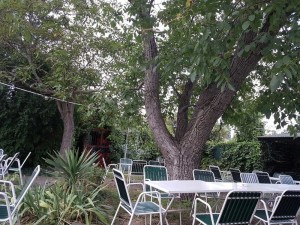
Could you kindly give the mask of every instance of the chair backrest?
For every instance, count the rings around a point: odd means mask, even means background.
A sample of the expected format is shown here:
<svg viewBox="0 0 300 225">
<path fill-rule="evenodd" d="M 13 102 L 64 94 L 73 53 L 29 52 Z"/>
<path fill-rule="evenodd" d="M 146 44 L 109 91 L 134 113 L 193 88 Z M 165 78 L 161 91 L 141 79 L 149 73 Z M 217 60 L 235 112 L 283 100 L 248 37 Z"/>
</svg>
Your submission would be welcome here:
<svg viewBox="0 0 300 225">
<path fill-rule="evenodd" d="M 127 171 L 131 171 L 133 162 L 133 160 L 128 158 L 121 158 L 120 161 L 120 168 L 123 172 Z"/>
<path fill-rule="evenodd" d="M 220 212 L 220 215 L 216 224 L 250 224 L 251 221 L 255 211 L 257 204 L 261 196 L 261 192 L 250 192 L 236 191 L 232 191 L 227 194 L 224 204 Z"/>
<path fill-rule="evenodd" d="M 288 175 L 279 175 L 279 180 L 281 184 L 294 184 L 294 180 L 293 180 L 292 176 Z"/>
<path fill-rule="evenodd" d="M 241 173 L 239 169 L 234 168 L 230 168 L 229 170 L 231 174 L 232 178 L 234 182 L 241 182 L 241 180 L 240 173 Z"/>
<path fill-rule="evenodd" d="M 214 173 L 215 179 L 216 180 L 222 181 L 222 177 L 220 169 L 218 166 L 210 165 L 209 164 L 209 169 Z"/>
<path fill-rule="evenodd" d="M 120 170 L 114 169 L 113 170 L 114 178 L 117 188 L 120 200 L 120 201 L 128 207 L 129 207 L 130 211 L 132 209 L 132 205 L 129 193 L 127 187 L 124 175 Z"/>
<path fill-rule="evenodd" d="M 22 200 L 23 199 L 30 188 L 38 175 L 40 172 L 40 166 L 38 165 L 34 170 L 31 175 L 28 179 L 26 183 L 23 187 L 21 191 L 18 195 L 16 201 L 15 207 L 13 212 L 11 213 L 14 213 L 15 209 L 16 211 L 18 207 Z"/>
<path fill-rule="evenodd" d="M 163 166 L 150 165 L 146 165 L 145 167 L 144 165 L 144 180 L 160 181 L 161 180 L 168 180 L 168 175 L 167 168 Z"/>
<path fill-rule="evenodd" d="M 132 169 L 131 174 L 134 175 L 143 175 L 143 169 L 146 164 L 147 166 L 147 161 L 143 160 L 133 160 Z"/>
<path fill-rule="evenodd" d="M 0 149 L 0 155 L 1 157 L 4 153 L 4 150 L 2 149 Z"/>
<path fill-rule="evenodd" d="M 153 160 L 149 160 L 148 165 L 160 165 L 162 164 L 158 161 Z"/>
<path fill-rule="evenodd" d="M 3 175 L 7 173 L 9 169 L 13 164 L 17 158 L 19 154 L 19 152 L 18 152 L 12 157 L 10 157 L 5 160 L 5 167 L 3 171 L 2 172 Z"/>
<path fill-rule="evenodd" d="M 22 168 L 27 160 L 31 154 L 31 152 L 29 152 L 26 157 L 23 161 L 21 165 L 21 169 Z"/>
<path fill-rule="evenodd" d="M 208 182 L 215 182 L 215 180 L 214 173 L 211 171 L 206 170 L 194 169 L 193 172 L 193 176 L 194 180 L 200 180 Z"/>
<path fill-rule="evenodd" d="M 244 183 L 259 183 L 257 176 L 255 173 L 240 173 L 241 181 Z"/>
<path fill-rule="evenodd" d="M 278 221 L 282 220 L 286 221 L 290 220 L 295 219 L 295 218 L 300 206 L 300 191 L 296 190 L 287 190 L 280 195 L 280 200 L 273 207 L 272 213 L 270 216 L 270 220 L 273 221 Z"/>
<path fill-rule="evenodd" d="M 257 172 L 255 173 L 258 179 L 258 182 L 261 183 L 268 183 L 268 184 L 272 183 L 268 173 L 266 172 Z"/>
</svg>

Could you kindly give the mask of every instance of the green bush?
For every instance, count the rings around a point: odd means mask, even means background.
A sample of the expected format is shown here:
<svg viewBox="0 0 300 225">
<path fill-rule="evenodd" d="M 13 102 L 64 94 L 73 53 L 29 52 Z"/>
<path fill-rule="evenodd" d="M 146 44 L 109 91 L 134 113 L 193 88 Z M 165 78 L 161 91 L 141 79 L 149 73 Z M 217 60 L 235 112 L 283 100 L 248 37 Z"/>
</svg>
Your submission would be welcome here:
<svg viewBox="0 0 300 225">
<path fill-rule="evenodd" d="M 255 169 L 257 170 L 261 170 L 263 166 L 262 152 L 261 150 L 260 143 L 256 141 L 250 142 L 233 142 L 209 143 L 206 150 L 202 161 L 201 166 L 204 169 L 208 168 L 209 165 L 217 165 L 223 170 L 227 170 L 230 168 L 238 168 L 242 171 L 251 171 Z M 216 148 L 221 153 L 220 158 L 216 158 L 215 152 Z"/>
</svg>

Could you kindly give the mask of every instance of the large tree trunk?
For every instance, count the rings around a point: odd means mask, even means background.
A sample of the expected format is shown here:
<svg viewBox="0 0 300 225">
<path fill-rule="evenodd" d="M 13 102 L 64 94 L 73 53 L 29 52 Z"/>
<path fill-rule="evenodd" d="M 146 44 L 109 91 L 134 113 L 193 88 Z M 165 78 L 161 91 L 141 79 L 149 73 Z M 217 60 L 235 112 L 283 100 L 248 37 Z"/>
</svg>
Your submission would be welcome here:
<svg viewBox="0 0 300 225">
<path fill-rule="evenodd" d="M 194 84 L 190 81 L 188 81 L 183 92 L 178 97 L 179 105 L 177 119 L 177 128 L 175 138 L 170 134 L 167 129 L 162 115 L 159 96 L 159 82 L 160 76 L 156 68 L 155 60 L 158 54 L 155 37 L 151 29 L 144 29 L 142 33 L 145 59 L 148 65 L 145 74 L 144 90 L 145 98 L 145 105 L 148 123 L 153 133 L 154 138 L 166 161 L 169 173 L 172 179 L 192 179 L 192 169 L 198 168 L 201 161 L 204 146 L 216 122 L 222 115 L 230 104 L 237 91 L 239 91 L 246 78 L 252 70 L 254 70 L 262 56 L 261 52 L 267 45 L 267 43 L 258 43 L 253 51 L 246 57 L 241 57 L 237 54 L 244 46 L 253 42 L 259 33 L 255 33 L 250 31 L 244 33 L 237 43 L 237 49 L 231 60 L 230 75 L 230 83 L 235 87 L 234 91 L 227 89 L 223 91 L 213 83 L 208 86 L 199 96 L 190 121 L 188 121 L 187 113 Z M 150 9 L 143 8 L 140 12 L 139 17 L 145 21 L 150 20 Z M 267 19 L 265 23 L 261 28 L 260 33 L 268 33 L 270 25 Z"/>
<path fill-rule="evenodd" d="M 66 150 L 68 150 L 72 148 L 73 137 L 74 133 L 74 104 L 73 104 L 66 102 L 56 101 L 61 117 L 63 121 L 64 127 L 63 132 L 62 143 L 61 141 L 60 152 L 63 156 L 64 155 Z"/>
</svg>

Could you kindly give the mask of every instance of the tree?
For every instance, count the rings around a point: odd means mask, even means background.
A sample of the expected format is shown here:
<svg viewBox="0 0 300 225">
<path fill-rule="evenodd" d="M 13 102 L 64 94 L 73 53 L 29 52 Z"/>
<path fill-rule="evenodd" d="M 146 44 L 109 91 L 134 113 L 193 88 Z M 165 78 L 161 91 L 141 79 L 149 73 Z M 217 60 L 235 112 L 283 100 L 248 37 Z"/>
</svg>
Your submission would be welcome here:
<svg viewBox="0 0 300 225">
<path fill-rule="evenodd" d="M 215 123 L 225 112 L 241 89 L 255 80 L 265 86 L 267 80 L 271 91 L 287 86 L 291 79 L 299 80 L 299 50 L 299 16 L 300 4 L 298 0 L 286 1 L 279 0 L 271 1 L 221 1 L 217 0 L 199 1 L 193 1 L 187 0 L 185 4 L 181 1 L 176 0 L 164 2 L 158 13 L 153 0 L 141 0 L 139 1 L 130 1 L 129 12 L 142 40 L 144 59 L 145 74 L 144 83 L 144 93 L 146 114 L 148 123 L 153 133 L 156 142 L 166 160 L 167 165 L 173 179 L 186 179 L 192 177 L 192 169 L 197 168 L 202 157 L 203 148 Z M 176 120 L 176 131 L 174 136 L 167 130 L 165 113 L 168 108 L 163 107 L 168 100 L 177 105 L 177 111 L 173 113 Z M 157 32 L 159 22 L 167 28 L 162 32 Z M 299 89 L 299 81 L 292 84 Z M 293 106 L 294 109 L 300 106 Z M 263 91 L 267 88 L 263 87 Z"/>
<path fill-rule="evenodd" d="M 21 86 L 27 89 L 56 99 L 56 103 L 63 121 L 64 129 L 60 150 L 63 154 L 66 149 L 71 149 L 74 131 L 74 108 L 76 103 L 83 104 L 89 93 L 102 90 L 102 86 L 109 78 L 108 73 L 111 67 L 111 58 L 116 51 L 117 46 L 114 40 L 115 32 L 110 29 L 110 22 L 107 18 L 116 17 L 115 12 L 108 4 L 101 2 L 71 0 L 47 1 L 34 0 L 16 1 L 5 0 L 0 2 L 0 20 L 2 25 L 0 29 L 0 52 L 1 56 L 0 71 L 0 79 L 5 82 L 12 83 L 16 86 Z"/>
</svg>

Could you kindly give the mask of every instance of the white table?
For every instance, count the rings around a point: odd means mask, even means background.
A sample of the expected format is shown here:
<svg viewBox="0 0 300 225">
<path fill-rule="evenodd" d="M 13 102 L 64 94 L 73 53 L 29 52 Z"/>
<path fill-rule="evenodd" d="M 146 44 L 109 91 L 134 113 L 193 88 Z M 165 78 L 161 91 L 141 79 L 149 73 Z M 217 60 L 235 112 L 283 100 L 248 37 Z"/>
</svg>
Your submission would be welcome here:
<svg viewBox="0 0 300 225">
<path fill-rule="evenodd" d="M 145 181 L 145 183 L 151 187 L 170 194 L 183 193 L 192 193 L 215 192 L 228 192 L 233 190 L 238 191 L 260 191 L 264 193 L 281 193 L 287 189 L 292 190 L 300 190 L 300 185 L 273 184 L 251 183 L 244 183 L 222 182 L 206 182 L 198 180 L 170 180 L 166 181 Z"/>
</svg>

